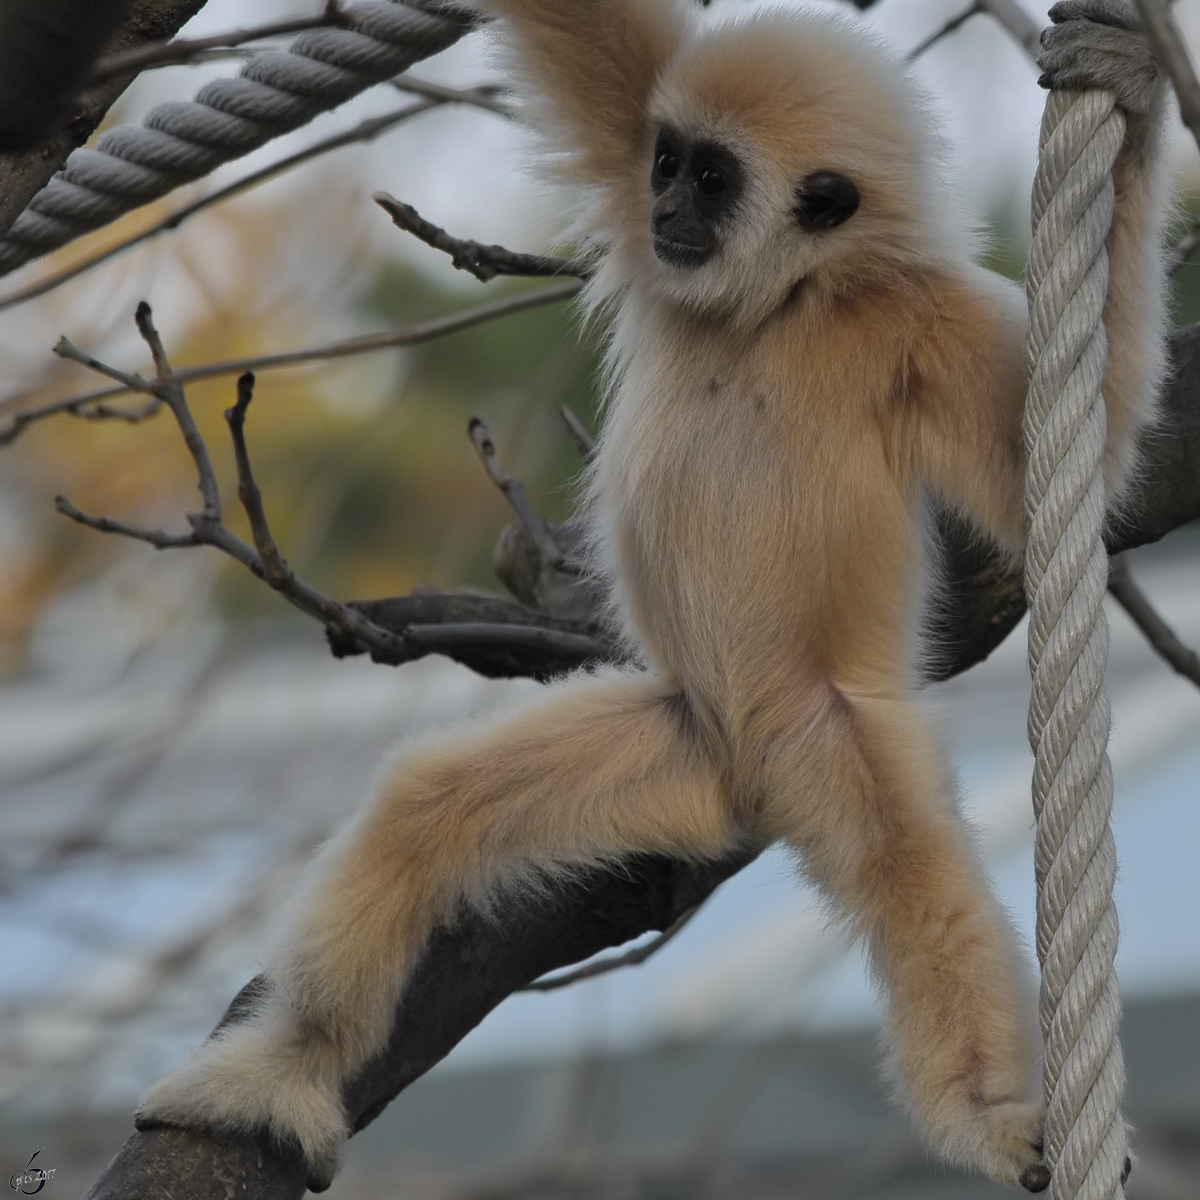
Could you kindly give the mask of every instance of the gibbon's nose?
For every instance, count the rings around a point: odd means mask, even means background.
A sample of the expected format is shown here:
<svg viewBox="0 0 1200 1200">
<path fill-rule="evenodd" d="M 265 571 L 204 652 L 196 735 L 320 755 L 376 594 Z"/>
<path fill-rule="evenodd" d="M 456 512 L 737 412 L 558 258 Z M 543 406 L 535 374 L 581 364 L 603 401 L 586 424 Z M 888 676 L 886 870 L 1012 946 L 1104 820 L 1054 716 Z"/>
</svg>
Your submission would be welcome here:
<svg viewBox="0 0 1200 1200">
<path fill-rule="evenodd" d="M 687 191 L 671 187 L 654 205 L 650 220 L 654 253 L 663 262 L 678 268 L 687 268 L 701 265 L 713 251 L 714 237 L 709 224 L 698 211 L 695 203 Z"/>
</svg>

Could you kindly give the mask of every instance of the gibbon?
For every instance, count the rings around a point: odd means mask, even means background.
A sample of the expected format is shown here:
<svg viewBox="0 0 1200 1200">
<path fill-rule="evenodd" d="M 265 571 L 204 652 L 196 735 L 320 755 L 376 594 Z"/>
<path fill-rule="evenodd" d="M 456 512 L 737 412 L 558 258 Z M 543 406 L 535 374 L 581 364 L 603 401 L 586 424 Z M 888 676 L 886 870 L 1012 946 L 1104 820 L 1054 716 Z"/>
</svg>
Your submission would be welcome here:
<svg viewBox="0 0 1200 1200">
<path fill-rule="evenodd" d="M 1015 558 L 1023 547 L 1024 302 L 1020 289 L 979 266 L 939 172 L 937 144 L 915 88 L 868 36 L 843 17 L 776 9 L 710 24 L 690 0 L 483 0 L 545 137 L 548 166 L 586 196 L 575 232 L 600 258 L 588 300 L 613 309 L 606 377 L 608 411 L 589 488 L 599 569 L 613 581 L 615 611 L 645 668 L 583 672 L 558 682 L 520 713 L 406 749 L 392 762 L 374 796 L 324 850 L 268 971 L 272 985 L 253 1017 L 216 1033 L 145 1097 L 138 1123 L 269 1131 L 300 1143 L 317 1187 L 330 1180 L 347 1133 L 341 1084 L 385 1043 L 409 971 L 436 923 L 512 880 L 637 852 L 718 857 L 748 838 L 781 840 L 863 942 L 886 999 L 892 1074 L 926 1140 L 948 1160 L 1036 1191 L 1045 1187 L 1032 989 L 1008 920 L 991 894 L 958 811 L 953 781 L 918 703 L 921 613 L 934 579 L 925 498 L 953 509 Z M 1115 0 L 1064 0 L 1044 38 L 1043 85 L 1111 88 L 1128 114 L 1110 252 L 1107 484 L 1119 499 L 1133 471 L 1135 436 L 1150 422 L 1162 363 L 1162 84 L 1135 17 Z"/>
</svg>

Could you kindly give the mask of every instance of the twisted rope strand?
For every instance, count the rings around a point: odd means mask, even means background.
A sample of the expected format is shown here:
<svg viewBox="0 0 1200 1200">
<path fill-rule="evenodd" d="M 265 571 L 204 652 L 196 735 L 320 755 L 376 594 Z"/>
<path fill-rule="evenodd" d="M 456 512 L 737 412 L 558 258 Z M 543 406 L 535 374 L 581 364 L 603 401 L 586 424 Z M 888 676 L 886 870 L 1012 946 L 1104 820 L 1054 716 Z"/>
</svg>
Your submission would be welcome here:
<svg viewBox="0 0 1200 1200">
<path fill-rule="evenodd" d="M 77 149 L 0 240 L 0 276 L 7 273 L 263 145 L 454 43 L 473 26 L 470 15 L 423 0 L 368 0 L 355 8 L 353 28 L 316 29 L 296 37 L 286 52 L 266 51 L 246 60 L 238 76 L 209 82 L 188 102 L 168 102 L 155 107 L 140 126 L 119 126 L 103 135 L 94 149 Z"/>
<path fill-rule="evenodd" d="M 1033 799 L 1036 818 L 1037 948 L 1042 970 L 1040 1013 L 1045 1045 L 1044 1084 L 1047 1105 L 1045 1159 L 1052 1172 L 1049 1200 L 1115 1200 L 1123 1195 L 1121 1177 L 1126 1155 L 1126 1132 L 1120 1109 L 1124 1087 L 1124 1065 L 1117 1036 L 1121 1007 L 1114 967 L 1119 927 L 1112 897 L 1117 862 L 1110 828 L 1112 778 L 1107 753 L 1110 713 L 1103 682 L 1109 634 L 1102 606 L 1109 571 L 1102 538 L 1106 500 L 1103 473 L 1106 425 L 1101 387 L 1108 359 L 1102 319 L 1108 280 L 1107 240 L 1114 204 L 1111 170 L 1124 138 L 1125 120 L 1108 92 L 1051 92 L 1043 119 L 1039 167 L 1033 193 L 1034 234 L 1027 281 L 1030 320 L 1026 351 L 1030 378 L 1024 427 L 1027 453 L 1026 512 L 1030 531 L 1026 560 L 1026 590 L 1030 613 L 1029 660 L 1033 679 L 1028 732 L 1035 754 Z"/>
</svg>

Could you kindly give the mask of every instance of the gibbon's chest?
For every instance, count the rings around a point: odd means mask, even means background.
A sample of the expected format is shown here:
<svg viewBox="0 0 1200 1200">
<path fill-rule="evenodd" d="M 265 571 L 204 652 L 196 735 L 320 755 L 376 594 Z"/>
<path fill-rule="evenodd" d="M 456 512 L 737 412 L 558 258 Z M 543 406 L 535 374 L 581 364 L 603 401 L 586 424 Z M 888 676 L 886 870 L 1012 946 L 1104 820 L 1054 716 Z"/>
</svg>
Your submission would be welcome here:
<svg viewBox="0 0 1200 1200">
<path fill-rule="evenodd" d="M 912 502 L 895 479 L 885 437 L 871 412 L 879 400 L 863 383 L 809 369 L 801 357 L 783 371 L 766 355 L 748 355 L 732 362 L 700 349 L 696 354 L 632 360 L 613 399 L 596 477 L 601 523 L 609 557 L 635 625 L 654 643 L 692 635 L 706 625 L 715 639 L 741 638 L 757 625 L 779 632 L 779 594 L 811 597 L 814 604 L 860 589 L 860 582 L 845 577 L 847 570 L 903 570 L 899 556 L 910 551 L 915 519 Z"/>
</svg>

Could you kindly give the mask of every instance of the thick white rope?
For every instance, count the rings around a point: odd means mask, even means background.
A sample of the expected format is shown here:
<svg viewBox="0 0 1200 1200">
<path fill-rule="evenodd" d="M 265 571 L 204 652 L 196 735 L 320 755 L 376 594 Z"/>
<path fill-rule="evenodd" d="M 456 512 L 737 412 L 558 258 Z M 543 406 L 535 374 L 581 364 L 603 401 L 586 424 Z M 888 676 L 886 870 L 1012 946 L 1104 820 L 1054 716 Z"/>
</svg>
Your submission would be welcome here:
<svg viewBox="0 0 1200 1200">
<path fill-rule="evenodd" d="M 267 51 L 248 59 L 236 77 L 211 81 L 189 102 L 170 102 L 155 107 L 140 126 L 120 126 L 103 134 L 95 149 L 77 149 L 0 240 L 0 276 L 120 217 L 306 123 L 371 86 L 381 83 L 458 40 L 473 25 L 470 15 L 424 0 L 369 0 L 354 7 L 352 28 L 323 28 L 301 34 L 284 52 Z"/>
<path fill-rule="evenodd" d="M 1109 567 L 1102 538 L 1106 504 L 1103 466 L 1107 424 L 1101 388 L 1108 359 L 1102 316 L 1108 281 L 1107 238 L 1115 205 L 1111 170 L 1123 141 L 1126 120 L 1107 91 L 1055 92 L 1047 100 L 1032 204 L 1034 232 L 1027 281 L 1030 321 L 1027 343 L 1029 386 L 1025 418 L 1027 523 L 1026 592 L 1030 610 L 1029 659 L 1033 680 L 1028 732 L 1036 757 L 1033 784 L 1036 837 L 1037 949 L 1042 968 L 1040 1014 L 1045 1047 L 1044 1084 L 1047 1109 L 1044 1156 L 1051 1171 L 1050 1200 L 1111 1200 L 1122 1195 L 1127 1132 L 1120 1112 L 1125 1070 L 1118 1035 L 1121 1006 L 1114 965 L 1119 929 L 1113 899 L 1116 863 L 1111 831 L 1112 777 L 1106 748 L 1111 715 L 1103 684 L 1109 633 L 1102 605 Z"/>
</svg>

